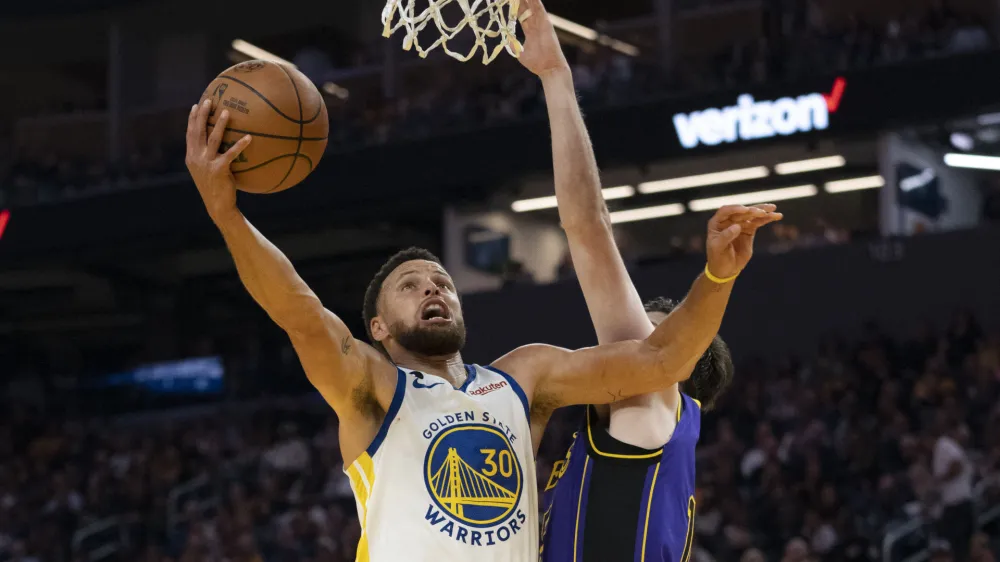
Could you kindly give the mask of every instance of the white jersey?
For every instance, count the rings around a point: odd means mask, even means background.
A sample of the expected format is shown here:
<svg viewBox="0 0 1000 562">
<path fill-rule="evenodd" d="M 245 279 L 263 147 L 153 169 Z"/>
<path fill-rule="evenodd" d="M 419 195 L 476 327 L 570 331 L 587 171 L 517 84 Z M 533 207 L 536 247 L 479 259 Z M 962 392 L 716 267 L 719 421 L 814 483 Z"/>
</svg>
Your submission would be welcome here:
<svg viewBox="0 0 1000 562">
<path fill-rule="evenodd" d="M 490 367 L 467 365 L 467 380 L 459 390 L 440 377 L 399 368 L 395 393 L 383 424 L 368 449 L 346 469 L 356 498 L 363 533 L 358 546 L 357 562 L 431 562 L 450 561 L 501 562 L 537 560 L 538 552 L 537 488 L 527 398 L 517 382 L 508 375 Z"/>
</svg>

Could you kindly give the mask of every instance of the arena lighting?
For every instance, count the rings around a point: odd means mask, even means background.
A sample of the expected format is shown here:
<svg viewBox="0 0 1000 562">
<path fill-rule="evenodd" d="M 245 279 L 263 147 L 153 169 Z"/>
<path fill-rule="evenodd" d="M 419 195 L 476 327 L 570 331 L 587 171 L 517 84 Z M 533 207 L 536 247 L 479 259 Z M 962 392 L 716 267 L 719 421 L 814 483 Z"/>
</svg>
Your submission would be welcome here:
<svg viewBox="0 0 1000 562">
<path fill-rule="evenodd" d="M 944 163 L 951 167 L 987 170 L 1000 171 L 1000 157 L 992 156 L 969 154 L 947 153 L 944 157 Z"/>
<path fill-rule="evenodd" d="M 3 236 L 10 219 L 10 211 L 6 209 L 0 211 L 0 240 Z"/>
<path fill-rule="evenodd" d="M 732 195 L 690 201 L 689 206 L 691 211 L 697 212 L 702 211 L 714 210 L 727 205 L 748 205 L 815 196 L 819 191 L 815 184 L 804 185 L 754 192 L 736 194 Z"/>
<path fill-rule="evenodd" d="M 983 126 L 987 126 L 1000 124 L 1000 113 L 990 113 L 978 116 L 976 120 L 978 125 Z"/>
<path fill-rule="evenodd" d="M 511 207 L 514 212 L 525 212 L 553 208 L 557 208 L 557 200 L 555 195 L 529 199 L 519 200 L 512 203 Z M 635 189 L 629 185 L 614 187 L 602 189 L 602 194 L 606 200 L 626 198 L 635 195 Z"/>
<path fill-rule="evenodd" d="M 966 133 L 954 132 L 949 137 L 951 145 L 955 148 L 967 152 L 973 150 L 974 146 L 974 141 L 972 137 Z"/>
<path fill-rule="evenodd" d="M 831 193 L 840 193 L 868 189 L 882 188 L 885 184 L 884 178 L 880 175 L 871 176 L 827 182 L 824 186 L 826 192 Z"/>
<path fill-rule="evenodd" d="M 235 39 L 232 43 L 232 48 L 241 53 L 254 59 L 267 60 L 287 65 L 293 68 L 298 68 L 294 64 L 272 53 L 241 39 Z"/>
<path fill-rule="evenodd" d="M 589 41 L 596 42 L 623 54 L 634 57 L 639 55 L 639 49 L 632 45 L 599 33 L 595 30 L 553 14 L 549 14 L 549 19 L 555 28 L 577 36 Z"/>
<path fill-rule="evenodd" d="M 325 82 L 322 87 L 323 91 L 328 94 L 336 97 L 342 100 L 347 100 L 349 97 L 349 92 L 347 89 L 340 86 L 332 82 Z"/>
<path fill-rule="evenodd" d="M 770 172 L 766 166 L 759 166 L 755 167 L 730 170 L 726 171 L 647 182 L 639 184 L 639 192 L 645 194 L 707 186 L 763 178 L 768 176 Z"/>
<path fill-rule="evenodd" d="M 232 42 L 232 48 L 238 52 L 254 59 L 267 60 L 287 65 L 293 68 L 298 68 L 295 64 L 276 55 L 270 52 L 241 39 L 237 39 Z M 332 82 L 327 82 L 322 85 L 322 90 L 326 93 L 342 100 L 347 100 L 349 96 L 349 91 L 341 86 Z"/>
<path fill-rule="evenodd" d="M 842 167 L 846 165 L 846 161 L 844 157 L 839 155 L 782 163 L 774 166 L 775 172 L 780 175 L 786 175 Z"/>
<path fill-rule="evenodd" d="M 610 220 L 612 224 L 638 221 L 679 215 L 685 212 L 684 205 L 680 203 L 662 205 L 618 211 L 610 213 Z"/>
</svg>

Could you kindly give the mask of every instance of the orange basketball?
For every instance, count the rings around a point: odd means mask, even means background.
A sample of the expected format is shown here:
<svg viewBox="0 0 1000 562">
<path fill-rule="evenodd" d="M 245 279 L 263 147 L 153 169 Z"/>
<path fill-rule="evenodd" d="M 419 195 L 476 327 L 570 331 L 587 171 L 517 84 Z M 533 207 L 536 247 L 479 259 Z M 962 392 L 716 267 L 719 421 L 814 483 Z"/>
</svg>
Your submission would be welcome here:
<svg viewBox="0 0 1000 562">
<path fill-rule="evenodd" d="M 295 68 L 270 61 L 252 60 L 230 67 L 213 80 L 201 99 L 212 99 L 212 110 L 208 126 L 209 134 L 220 111 L 227 108 L 230 116 L 220 152 L 226 150 L 246 134 L 253 136 L 251 144 L 231 165 L 239 190 L 255 193 L 273 193 L 287 189 L 299 183 L 316 168 L 326 148 L 329 129 L 328 113 L 323 98 L 313 83 Z"/>
</svg>

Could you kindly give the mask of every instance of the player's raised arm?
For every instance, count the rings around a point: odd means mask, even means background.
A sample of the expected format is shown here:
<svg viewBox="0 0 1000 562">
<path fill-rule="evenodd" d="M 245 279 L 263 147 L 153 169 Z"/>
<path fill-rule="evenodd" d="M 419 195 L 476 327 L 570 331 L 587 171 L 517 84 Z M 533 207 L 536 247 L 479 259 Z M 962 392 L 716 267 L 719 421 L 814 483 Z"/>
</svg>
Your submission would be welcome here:
<svg viewBox="0 0 1000 562">
<path fill-rule="evenodd" d="M 379 393 L 387 404 L 391 397 L 395 368 L 371 347 L 355 340 L 344 323 L 324 307 L 316 295 L 299 276 L 286 256 L 249 223 L 237 208 L 235 183 L 229 165 L 251 141 L 247 135 L 223 154 L 218 153 L 228 116 L 224 109 L 211 135 L 205 133 L 211 105 L 207 102 L 199 106 L 193 106 L 188 120 L 186 163 L 210 216 L 222 234 L 236 265 L 241 280 L 252 297 L 290 337 L 308 377 L 342 419 L 354 417 L 355 413 L 366 411 L 358 390 L 368 389 L 373 401 Z M 377 384 L 385 378 L 389 385 Z M 384 386 L 385 392 L 377 393 Z"/>
<path fill-rule="evenodd" d="M 687 378 L 690 358 L 701 356 L 717 333 L 736 278 L 751 258 L 754 234 L 758 228 L 781 218 L 780 214 L 772 212 L 761 218 L 746 220 L 745 206 L 722 207 L 709 222 L 707 241 L 708 261 L 705 272 L 698 277 L 684 301 L 645 339 L 635 339 L 574 351 L 543 345 L 525 346 L 497 360 L 496 366 L 516 377 L 536 405 L 545 410 L 572 404 L 605 403 L 660 390 Z"/>
<path fill-rule="evenodd" d="M 567 235 L 573 263 L 600 343 L 608 343 L 631 339 L 645 339 L 653 330 L 640 298 L 629 276 L 614 240 L 608 212 L 602 193 L 598 167 L 574 88 L 572 76 L 553 27 L 541 2 L 537 0 L 528 0 L 522 5 L 531 13 L 526 18 L 522 12 L 522 25 L 525 35 L 525 48 L 519 60 L 529 70 L 539 77 L 543 86 L 551 130 L 554 178 L 560 222 Z"/>
</svg>

